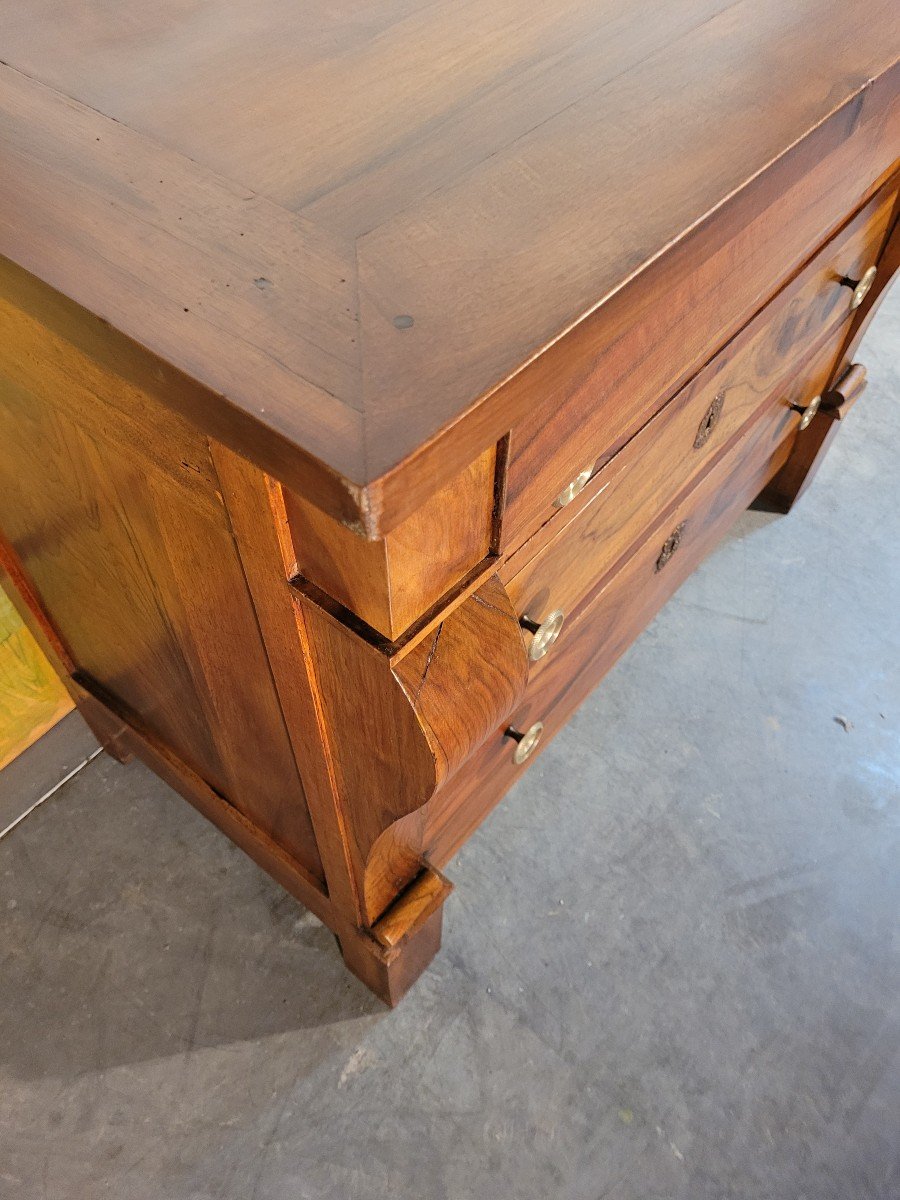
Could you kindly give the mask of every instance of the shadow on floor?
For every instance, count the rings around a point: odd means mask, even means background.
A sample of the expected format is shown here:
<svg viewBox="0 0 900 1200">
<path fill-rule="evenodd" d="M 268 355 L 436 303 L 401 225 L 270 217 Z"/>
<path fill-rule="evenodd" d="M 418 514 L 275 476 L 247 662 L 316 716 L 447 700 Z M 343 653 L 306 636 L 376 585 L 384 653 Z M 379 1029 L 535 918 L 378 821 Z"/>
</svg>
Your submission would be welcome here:
<svg viewBox="0 0 900 1200">
<path fill-rule="evenodd" d="M 4 1064 L 21 1077 L 71 1077 L 84 1072 L 304 1029 L 388 1014 L 384 1006 L 345 970 L 333 934 L 139 763 L 123 767 L 102 755 L 0 843 L 0 910 L 5 915 L 0 1032 Z"/>
</svg>

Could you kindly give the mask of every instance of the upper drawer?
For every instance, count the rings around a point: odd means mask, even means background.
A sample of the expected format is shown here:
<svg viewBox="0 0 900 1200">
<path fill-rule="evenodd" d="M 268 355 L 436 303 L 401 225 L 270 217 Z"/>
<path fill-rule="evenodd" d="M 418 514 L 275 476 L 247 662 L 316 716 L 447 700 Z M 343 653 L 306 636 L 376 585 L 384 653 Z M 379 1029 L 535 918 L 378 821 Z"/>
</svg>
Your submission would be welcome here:
<svg viewBox="0 0 900 1200">
<path fill-rule="evenodd" d="M 754 418 L 766 406 L 772 415 L 767 420 L 789 438 L 801 419 L 791 413 L 790 406 L 805 407 L 828 382 L 841 344 L 833 334 L 804 361 L 788 358 L 775 362 L 779 349 L 778 329 L 788 328 L 779 322 L 774 340 L 762 336 L 774 327 L 765 324 L 761 332 L 744 340 L 743 352 L 730 353 L 730 347 L 670 404 L 599 473 L 600 491 L 521 567 L 515 555 L 504 564 L 502 575 L 516 612 L 540 625 L 552 612 L 563 612 L 565 622 L 557 645 L 564 647 L 571 633 L 572 624 L 623 557 L 628 558 L 633 547 L 640 544 L 662 512 L 689 489 L 702 464 L 711 465 L 707 445 L 695 450 L 699 414 L 706 412 L 711 397 L 724 394 L 726 401 L 712 439 L 720 444 L 742 424 L 748 428 L 735 436 L 736 447 L 722 452 L 725 457 L 740 456 L 760 425 Z M 762 383 L 762 364 L 771 364 L 773 374 L 791 370 L 783 390 Z M 542 658 L 531 663 L 532 675 L 544 669 Z"/>
<path fill-rule="evenodd" d="M 739 232 L 728 245 L 702 263 L 679 262 L 678 274 L 664 291 L 655 291 L 627 321 L 617 320 L 610 329 L 609 344 L 595 368 L 577 389 L 561 397 L 553 420 L 546 421 L 546 407 L 512 428 L 503 527 L 503 544 L 512 551 L 558 511 L 553 502 L 580 473 L 583 479 L 595 471 L 663 405 L 669 395 L 702 364 L 723 341 L 746 321 L 785 276 L 785 267 L 803 260 L 803 247 L 797 243 L 803 220 L 790 208 L 780 214 L 777 206 Z M 811 343 L 850 313 L 851 289 L 840 285 L 841 276 L 859 277 L 877 258 L 884 242 L 896 198 L 896 180 L 892 180 L 831 240 L 801 277 L 788 286 L 792 302 L 779 328 L 782 353 Z M 768 373 L 778 365 L 773 360 L 766 368 Z"/>
</svg>

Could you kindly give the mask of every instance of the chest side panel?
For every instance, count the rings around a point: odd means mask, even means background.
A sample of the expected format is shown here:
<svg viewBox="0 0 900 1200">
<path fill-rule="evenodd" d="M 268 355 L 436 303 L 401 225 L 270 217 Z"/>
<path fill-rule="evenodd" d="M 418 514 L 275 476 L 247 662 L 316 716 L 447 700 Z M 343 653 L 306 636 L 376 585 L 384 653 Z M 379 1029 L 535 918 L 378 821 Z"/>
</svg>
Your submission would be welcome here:
<svg viewBox="0 0 900 1200">
<path fill-rule="evenodd" d="M 173 754 L 320 879 L 321 867 L 304 794 L 271 678 L 269 666 L 205 437 L 160 402 L 150 361 L 82 312 L 7 263 L 0 266 L 0 318 L 4 331 L 0 353 L 0 524 L 55 629 L 83 677 L 134 716 Z"/>
</svg>

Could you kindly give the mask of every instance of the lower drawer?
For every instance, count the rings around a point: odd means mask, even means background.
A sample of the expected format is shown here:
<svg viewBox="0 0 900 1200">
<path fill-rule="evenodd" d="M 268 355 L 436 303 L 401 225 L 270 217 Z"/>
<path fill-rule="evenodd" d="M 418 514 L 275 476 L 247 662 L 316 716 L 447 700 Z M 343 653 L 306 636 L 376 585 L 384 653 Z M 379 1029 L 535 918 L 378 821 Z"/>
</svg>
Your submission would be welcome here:
<svg viewBox="0 0 900 1200">
<path fill-rule="evenodd" d="M 781 468 L 790 452 L 799 417 L 775 398 L 760 413 L 741 439 L 685 497 L 669 508 L 653 526 L 631 557 L 615 572 L 570 625 L 564 644 L 546 657 L 542 671 L 531 678 L 522 704 L 511 717 L 510 725 L 521 732 L 538 722 L 543 723 L 542 746 L 552 737 L 670 597 L 722 537 L 732 523 Z M 513 761 L 514 742 L 500 728 L 431 801 L 426 814 L 427 857 L 439 867 L 451 857 L 518 777 L 523 767 Z"/>
</svg>

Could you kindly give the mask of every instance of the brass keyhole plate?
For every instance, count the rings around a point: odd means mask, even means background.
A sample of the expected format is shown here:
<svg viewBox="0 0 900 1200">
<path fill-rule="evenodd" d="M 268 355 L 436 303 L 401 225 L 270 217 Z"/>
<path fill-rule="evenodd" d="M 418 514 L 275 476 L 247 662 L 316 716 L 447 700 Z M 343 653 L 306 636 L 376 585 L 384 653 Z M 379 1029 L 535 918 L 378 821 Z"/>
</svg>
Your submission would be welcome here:
<svg viewBox="0 0 900 1200">
<path fill-rule="evenodd" d="M 671 559 L 681 544 L 686 526 L 687 522 L 683 520 L 671 533 L 664 544 L 657 560 L 655 568 L 657 572 L 661 571 Z"/>
<path fill-rule="evenodd" d="M 717 393 L 699 426 L 694 442 L 694 449 L 701 449 L 709 439 L 719 420 L 724 404 L 725 392 Z"/>
</svg>

